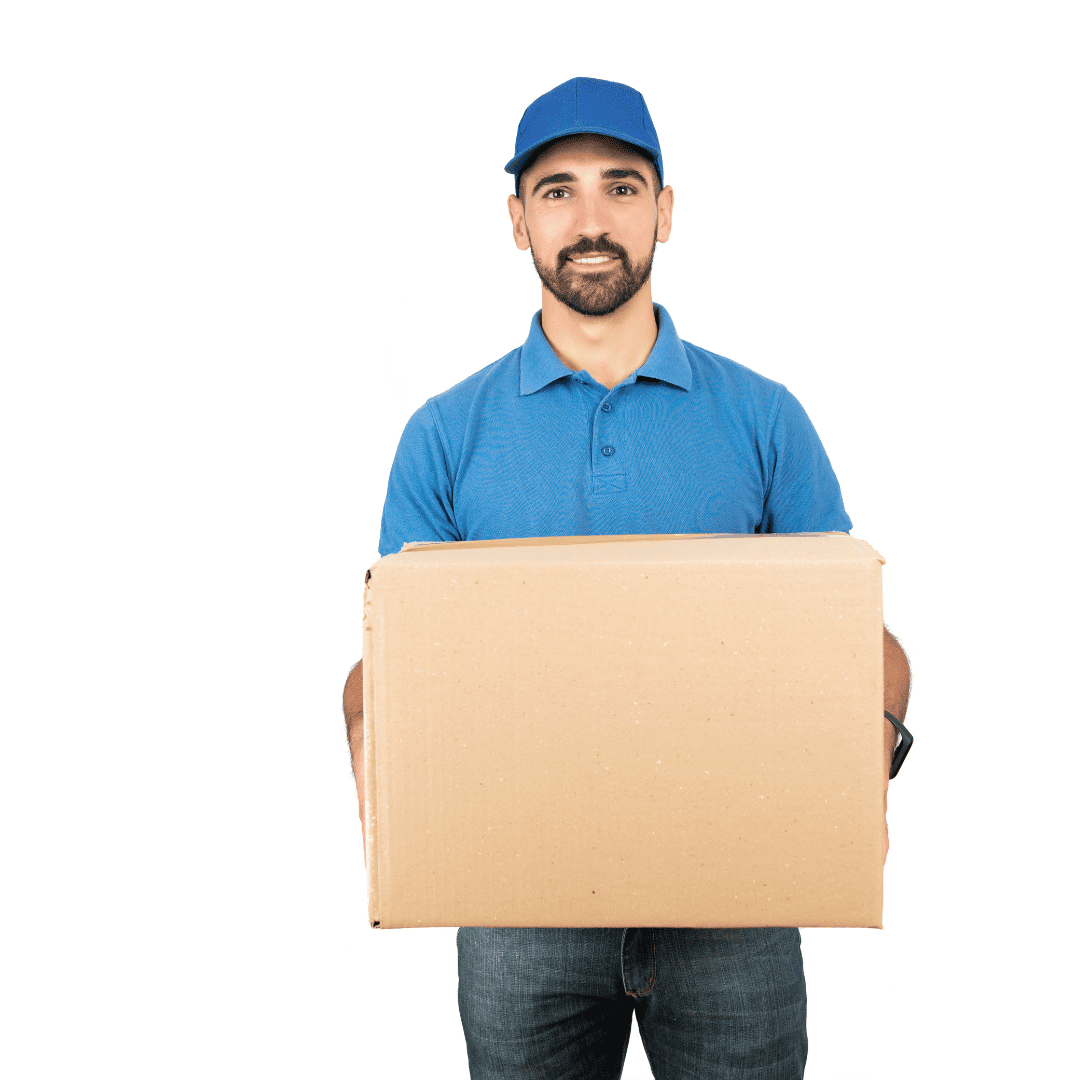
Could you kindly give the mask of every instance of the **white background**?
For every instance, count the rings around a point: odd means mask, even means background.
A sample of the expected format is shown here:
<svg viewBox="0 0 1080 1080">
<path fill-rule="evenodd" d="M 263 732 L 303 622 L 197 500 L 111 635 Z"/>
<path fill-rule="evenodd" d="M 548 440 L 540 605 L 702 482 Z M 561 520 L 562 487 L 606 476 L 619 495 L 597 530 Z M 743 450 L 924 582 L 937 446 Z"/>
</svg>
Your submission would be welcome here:
<svg viewBox="0 0 1080 1080">
<path fill-rule="evenodd" d="M 194 1 L 183 3 L 11 4 L 0 23 L 4 643 L 3 1070 L 9 1077 L 468 1077 L 457 1007 L 455 929 L 369 930 L 356 801 L 340 715 L 340 684 L 360 652 L 362 575 L 374 560 L 388 468 L 404 421 L 426 399 L 518 345 L 540 298 L 530 259 L 512 245 L 505 206 L 516 122 L 530 100 L 576 74 L 624 80 L 646 95 L 676 195 L 673 239 L 657 253 L 653 288 L 683 337 L 786 383 L 806 407 L 831 457 L 858 535 L 885 554 L 885 616 L 912 656 L 914 752 L 891 792 L 885 931 L 806 931 L 811 1079 L 1062 1076 L 1075 1067 L 1071 791 L 1077 725 L 1068 624 L 1075 603 L 1072 442 L 1077 344 L 1077 38 L 1072 5 L 1032 2 L 455 5 Z M 650 1076 L 635 1032 L 624 1076 Z"/>
</svg>

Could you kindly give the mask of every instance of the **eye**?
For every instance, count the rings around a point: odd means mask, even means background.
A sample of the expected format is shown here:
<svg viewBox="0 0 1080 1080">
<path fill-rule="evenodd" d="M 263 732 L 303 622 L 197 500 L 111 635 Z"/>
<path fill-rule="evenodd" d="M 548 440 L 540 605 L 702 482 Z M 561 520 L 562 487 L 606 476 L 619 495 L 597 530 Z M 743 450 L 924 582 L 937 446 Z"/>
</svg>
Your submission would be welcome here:
<svg viewBox="0 0 1080 1080">
<path fill-rule="evenodd" d="M 627 184 L 617 184 L 613 190 L 613 193 L 617 195 L 629 195 L 634 194 L 634 188 Z"/>
<path fill-rule="evenodd" d="M 550 198 L 554 200 L 562 196 L 568 196 L 569 192 L 563 188 L 555 188 L 545 192 L 543 198 Z"/>
</svg>

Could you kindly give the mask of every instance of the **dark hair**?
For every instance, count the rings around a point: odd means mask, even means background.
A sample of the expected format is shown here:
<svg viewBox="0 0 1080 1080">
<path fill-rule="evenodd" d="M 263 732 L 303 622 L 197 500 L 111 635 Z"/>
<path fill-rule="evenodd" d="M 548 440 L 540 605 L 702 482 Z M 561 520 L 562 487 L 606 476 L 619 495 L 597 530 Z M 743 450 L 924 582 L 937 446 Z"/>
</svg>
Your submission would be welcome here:
<svg viewBox="0 0 1080 1080">
<path fill-rule="evenodd" d="M 661 189 L 661 183 L 659 173 L 653 160 L 642 148 L 611 136 L 595 134 L 594 137 L 602 138 L 617 146 L 622 151 L 639 158 L 648 164 L 656 186 L 655 195 L 657 199 Z M 577 133 L 552 140 L 539 147 L 524 163 L 515 178 L 515 193 L 520 199 L 521 195 L 521 177 L 532 165 L 540 154 L 552 147 L 566 142 L 570 140 L 589 136 L 594 133 Z"/>
</svg>

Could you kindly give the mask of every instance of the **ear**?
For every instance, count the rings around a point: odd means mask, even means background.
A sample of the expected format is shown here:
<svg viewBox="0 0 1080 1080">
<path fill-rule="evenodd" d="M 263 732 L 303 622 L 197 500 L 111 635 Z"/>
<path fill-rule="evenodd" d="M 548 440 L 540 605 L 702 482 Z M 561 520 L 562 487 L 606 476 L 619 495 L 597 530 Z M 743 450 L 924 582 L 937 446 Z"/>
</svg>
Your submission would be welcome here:
<svg viewBox="0 0 1080 1080">
<path fill-rule="evenodd" d="M 673 188 L 669 185 L 662 189 L 657 199 L 657 242 L 666 242 L 670 236 L 672 224 Z"/>
<path fill-rule="evenodd" d="M 518 249 L 523 251 L 528 250 L 531 246 L 525 224 L 524 202 L 516 195 L 510 195 L 508 199 L 508 208 L 511 220 L 514 240 Z"/>
</svg>

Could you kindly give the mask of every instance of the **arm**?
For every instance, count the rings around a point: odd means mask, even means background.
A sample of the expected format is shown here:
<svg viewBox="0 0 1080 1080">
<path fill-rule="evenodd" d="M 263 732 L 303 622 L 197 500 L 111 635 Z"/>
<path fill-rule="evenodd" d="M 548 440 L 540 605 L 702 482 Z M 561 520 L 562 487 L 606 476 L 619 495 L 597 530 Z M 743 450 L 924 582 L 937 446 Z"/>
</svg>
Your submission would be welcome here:
<svg viewBox="0 0 1080 1080">
<path fill-rule="evenodd" d="M 364 744 L 363 669 L 361 660 L 350 670 L 343 692 L 343 708 L 345 719 L 347 736 L 350 750 L 359 803 L 359 811 L 366 862 L 366 839 L 364 835 L 365 778 L 364 767 Z"/>
<path fill-rule="evenodd" d="M 452 541 L 465 539 L 458 531 L 453 515 L 452 469 L 445 456 L 434 398 L 413 414 L 402 433 L 391 469 L 383 510 L 379 548 L 380 557 L 399 551 L 405 541 Z M 365 809 L 364 723 L 363 668 L 361 659 L 350 671 L 343 692 L 343 707 L 357 793 L 363 838 Z"/>
<path fill-rule="evenodd" d="M 885 628 L 883 632 L 884 664 L 884 710 L 890 712 L 903 723 L 905 717 L 910 689 L 910 670 L 907 658 L 898 640 Z M 890 766 L 898 735 L 891 723 L 884 719 L 884 782 L 886 805 Z M 886 822 L 883 841 L 883 860 L 887 855 L 889 846 L 888 829 Z"/>
</svg>

